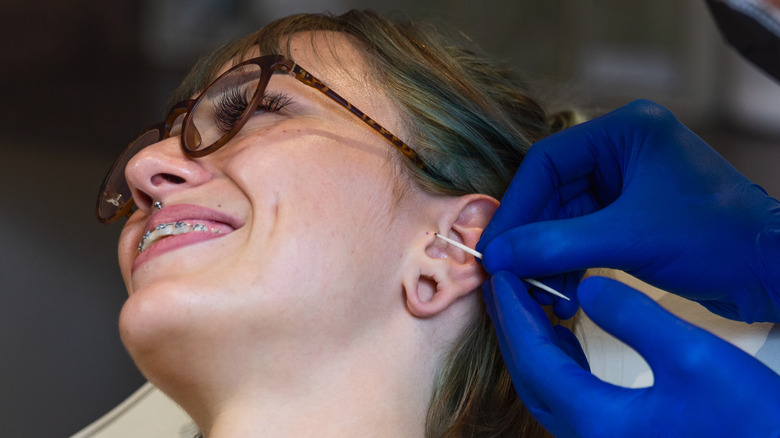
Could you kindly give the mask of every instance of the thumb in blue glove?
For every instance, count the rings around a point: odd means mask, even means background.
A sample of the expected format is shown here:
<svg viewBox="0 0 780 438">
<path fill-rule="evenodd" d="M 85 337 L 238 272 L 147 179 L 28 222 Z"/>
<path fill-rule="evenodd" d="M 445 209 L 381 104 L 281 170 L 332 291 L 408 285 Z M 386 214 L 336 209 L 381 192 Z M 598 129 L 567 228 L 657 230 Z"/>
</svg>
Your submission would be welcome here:
<svg viewBox="0 0 780 438">
<path fill-rule="evenodd" d="M 697 301 L 721 316 L 746 321 L 780 321 L 780 203 L 751 182 L 661 106 L 648 101 L 637 101 L 606 115 L 541 140 L 530 149 L 477 247 L 489 272 L 510 271 L 522 278 L 560 276 L 594 267 L 618 268 L 662 289 Z"/>
<path fill-rule="evenodd" d="M 628 389 L 603 382 L 584 369 L 561 348 L 549 321 L 515 276 L 505 271 L 493 276 L 490 285 L 485 288 L 485 296 L 515 388 L 530 411 L 541 424 L 558 437 L 624 436 L 639 437 L 677 436 L 684 437 L 757 437 L 780 436 L 780 376 L 744 352 L 711 334 L 681 320 L 660 307 L 648 297 L 616 281 L 598 277 L 585 279 L 578 290 L 582 307 L 594 322 L 638 351 L 649 364 L 654 374 L 654 385 L 648 388 Z"/>
</svg>

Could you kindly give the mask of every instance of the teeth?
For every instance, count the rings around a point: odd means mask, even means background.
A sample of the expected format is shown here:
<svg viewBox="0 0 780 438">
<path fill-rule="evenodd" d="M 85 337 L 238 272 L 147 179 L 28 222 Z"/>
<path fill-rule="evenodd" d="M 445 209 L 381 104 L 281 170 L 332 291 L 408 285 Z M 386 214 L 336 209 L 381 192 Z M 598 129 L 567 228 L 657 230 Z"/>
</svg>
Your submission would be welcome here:
<svg viewBox="0 0 780 438">
<path fill-rule="evenodd" d="M 221 228 L 214 228 L 210 229 L 204 224 L 190 224 L 180 221 L 172 223 L 162 223 L 157 225 L 154 230 L 152 230 L 145 232 L 138 246 L 139 253 L 150 247 L 154 243 L 164 237 L 169 236 L 184 234 L 191 232 L 202 232 L 221 233 Z"/>
</svg>

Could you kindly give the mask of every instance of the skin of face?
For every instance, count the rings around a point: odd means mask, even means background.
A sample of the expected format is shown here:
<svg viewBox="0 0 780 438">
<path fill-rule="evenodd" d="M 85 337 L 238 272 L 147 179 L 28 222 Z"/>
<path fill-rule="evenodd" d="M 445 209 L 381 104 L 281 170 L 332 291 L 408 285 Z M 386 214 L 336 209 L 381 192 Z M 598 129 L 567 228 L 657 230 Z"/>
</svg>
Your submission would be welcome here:
<svg viewBox="0 0 780 438">
<path fill-rule="evenodd" d="M 210 155 L 195 160 L 182 153 L 178 135 L 143 149 L 127 166 L 126 175 L 139 208 L 123 228 L 119 246 L 119 262 L 129 295 L 120 315 L 120 331 L 124 344 L 144 375 L 186 408 L 203 430 L 214 429 L 220 416 L 237 418 L 241 406 L 253 405 L 252 411 L 282 409 L 269 403 L 269 394 L 281 395 L 293 405 L 303 400 L 316 404 L 317 394 L 355 395 L 354 382 L 366 388 L 397 385 L 397 397 L 423 413 L 428 399 L 418 401 L 414 391 L 432 386 L 435 357 L 454 336 L 434 336 L 433 315 L 458 326 L 457 318 L 472 317 L 477 299 L 466 294 L 485 278 L 472 258 L 434 241 L 433 231 L 449 233 L 463 216 L 464 199 L 434 196 L 411 188 L 400 199 L 396 190 L 400 173 L 387 158 L 395 152 L 385 139 L 327 97 L 283 74 L 272 80 L 267 92 L 282 92 L 292 100 L 278 113 L 255 115 L 229 143 Z M 403 137 L 405 132 L 392 102 L 373 87 L 358 49 L 346 37 L 336 34 L 294 35 L 291 58 L 394 133 Z M 161 201 L 165 211 L 178 212 L 178 219 L 197 224 L 204 216 L 213 219 L 208 225 L 221 229 L 219 237 L 183 245 L 139 259 L 138 245 L 145 230 L 156 223 L 152 201 Z M 444 276 L 469 278 L 444 304 L 430 305 L 439 291 L 448 291 Z M 383 411 L 395 408 L 389 393 L 382 395 Z M 474 245 L 480 235 L 462 232 L 465 243 Z M 375 383 L 375 374 L 384 375 L 385 383 Z M 491 212 L 496 201 L 483 201 Z M 172 237 L 159 241 L 169 243 L 182 237 Z M 411 289 L 417 304 L 409 304 Z M 408 419 L 416 428 L 422 420 Z"/>
</svg>

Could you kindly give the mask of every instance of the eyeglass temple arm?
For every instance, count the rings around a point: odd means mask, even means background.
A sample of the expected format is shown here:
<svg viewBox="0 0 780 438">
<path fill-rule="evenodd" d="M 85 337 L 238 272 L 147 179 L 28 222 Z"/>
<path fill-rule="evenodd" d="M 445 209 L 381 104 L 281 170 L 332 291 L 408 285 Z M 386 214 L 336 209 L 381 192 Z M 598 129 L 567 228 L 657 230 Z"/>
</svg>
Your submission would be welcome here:
<svg viewBox="0 0 780 438">
<path fill-rule="evenodd" d="M 426 165 L 415 151 L 400 139 L 338 94 L 318 79 L 298 65 L 294 64 L 290 72 L 301 82 L 321 92 L 337 103 L 356 115 L 368 125 L 386 138 L 405 155 L 409 158 L 420 168 L 426 170 Z"/>
</svg>

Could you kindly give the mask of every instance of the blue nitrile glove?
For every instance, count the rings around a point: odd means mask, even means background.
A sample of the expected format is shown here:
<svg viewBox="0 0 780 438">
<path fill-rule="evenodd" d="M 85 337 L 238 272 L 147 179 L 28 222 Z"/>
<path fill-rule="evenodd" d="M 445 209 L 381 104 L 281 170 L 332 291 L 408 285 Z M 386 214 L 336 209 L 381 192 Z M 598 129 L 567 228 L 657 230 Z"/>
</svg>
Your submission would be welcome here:
<svg viewBox="0 0 780 438">
<path fill-rule="evenodd" d="M 603 382 L 583 368 L 558 346 L 559 341 L 541 307 L 526 291 L 524 284 L 510 272 L 498 272 L 484 287 L 485 301 L 499 337 L 499 343 L 517 392 L 534 417 L 557 437 L 708 437 L 780 437 L 780 376 L 751 356 L 717 337 L 680 319 L 663 309 L 647 296 L 613 280 L 593 276 L 583 281 L 578 291 L 582 308 L 594 322 L 632 347 L 645 358 L 653 371 L 654 385 L 648 388 L 630 389 Z"/>
<path fill-rule="evenodd" d="M 720 316 L 746 321 L 780 321 L 780 203 L 746 178 L 672 115 L 667 109 L 648 101 L 636 101 L 604 116 L 545 138 L 532 146 L 476 248 L 484 253 L 484 267 L 491 273 L 507 269 L 522 278 L 554 276 L 594 267 L 619 268 L 653 285 L 698 302 Z M 571 316 L 573 303 L 561 309 L 561 299 L 553 309 L 562 317 Z"/>
</svg>

